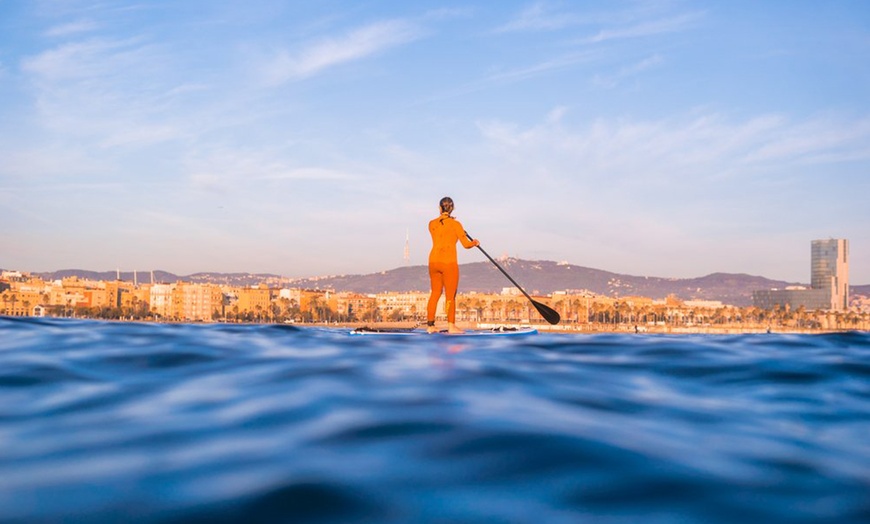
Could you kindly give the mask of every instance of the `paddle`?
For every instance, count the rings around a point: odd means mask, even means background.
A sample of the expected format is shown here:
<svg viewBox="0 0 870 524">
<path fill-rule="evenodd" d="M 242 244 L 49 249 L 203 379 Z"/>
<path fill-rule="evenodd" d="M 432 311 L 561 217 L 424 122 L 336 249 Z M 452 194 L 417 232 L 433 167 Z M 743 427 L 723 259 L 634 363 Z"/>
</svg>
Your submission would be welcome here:
<svg viewBox="0 0 870 524">
<path fill-rule="evenodd" d="M 477 247 L 525 296 L 547 322 L 553 325 L 560 323 L 560 316 L 558 312 L 547 306 L 532 299 L 530 295 L 493 259 L 479 244 Z M 474 240 L 469 233 L 465 231 L 466 236 L 471 240 Z"/>
</svg>

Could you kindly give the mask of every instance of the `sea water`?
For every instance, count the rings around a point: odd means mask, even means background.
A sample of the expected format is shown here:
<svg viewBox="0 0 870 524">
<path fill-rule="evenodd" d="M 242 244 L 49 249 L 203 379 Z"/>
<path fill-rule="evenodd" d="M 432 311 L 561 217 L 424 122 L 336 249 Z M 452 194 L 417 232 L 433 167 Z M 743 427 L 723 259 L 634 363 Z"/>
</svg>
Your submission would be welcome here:
<svg viewBox="0 0 870 524">
<path fill-rule="evenodd" d="M 815 523 L 870 522 L 870 336 L 865 334 L 705 336 L 617 335 L 541 335 L 525 337 L 352 337 L 345 330 L 267 325 L 179 325 L 0 318 L 0 522 L 390 522 Z"/>
</svg>

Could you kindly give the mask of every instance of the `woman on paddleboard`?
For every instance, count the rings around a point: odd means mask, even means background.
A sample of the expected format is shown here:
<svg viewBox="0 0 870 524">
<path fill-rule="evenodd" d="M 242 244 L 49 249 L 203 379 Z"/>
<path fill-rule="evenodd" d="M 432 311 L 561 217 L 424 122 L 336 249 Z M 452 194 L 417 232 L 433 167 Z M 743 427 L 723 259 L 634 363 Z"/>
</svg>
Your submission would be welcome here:
<svg viewBox="0 0 870 524">
<path fill-rule="evenodd" d="M 455 301 L 459 280 L 459 270 L 456 245 L 458 240 L 467 249 L 479 246 L 479 241 L 468 238 L 461 223 L 451 216 L 455 204 L 450 197 L 443 197 L 439 203 L 440 216 L 430 221 L 428 226 L 433 242 L 433 246 L 429 256 L 429 271 L 431 286 L 431 291 L 427 311 L 427 331 L 431 333 L 436 332 L 435 321 L 437 305 L 443 290 L 446 298 L 446 307 L 449 333 L 463 333 L 455 324 L 456 305 Z"/>
</svg>

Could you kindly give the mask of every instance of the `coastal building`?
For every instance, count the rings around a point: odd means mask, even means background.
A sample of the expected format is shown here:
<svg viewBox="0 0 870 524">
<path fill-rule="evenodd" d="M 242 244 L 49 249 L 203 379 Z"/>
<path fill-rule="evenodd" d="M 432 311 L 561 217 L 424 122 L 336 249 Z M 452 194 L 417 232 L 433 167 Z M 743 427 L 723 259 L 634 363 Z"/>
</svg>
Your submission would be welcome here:
<svg viewBox="0 0 870 524">
<path fill-rule="evenodd" d="M 119 280 L 112 282 L 105 282 L 104 292 L 105 302 L 104 306 L 112 308 L 120 308 L 123 301 L 123 296 L 129 292 L 129 287 L 123 282 Z"/>
<path fill-rule="evenodd" d="M 753 292 L 753 304 L 760 309 L 773 309 L 779 307 L 795 310 L 802 307 L 807 310 L 820 310 L 845 311 L 849 308 L 848 240 L 842 239 L 812 240 L 811 247 L 811 287 L 793 286 L 782 289 L 759 290 Z"/>
<path fill-rule="evenodd" d="M 0 314 L 10 316 L 33 316 L 34 312 L 34 308 L 44 302 L 44 298 L 41 293 L 33 291 L 8 289 L 0 293 Z"/>
<path fill-rule="evenodd" d="M 76 307 L 91 308 L 99 309 L 111 307 L 110 304 L 110 300 L 105 287 L 100 288 L 86 289 L 83 291 L 84 296 L 84 301 L 76 304 Z"/>
<path fill-rule="evenodd" d="M 334 313 L 337 309 L 337 302 L 335 292 L 331 290 L 309 289 L 302 289 L 299 293 L 299 309 L 304 313 L 303 317 L 307 320 L 316 321 L 323 321 L 334 320 Z"/>
<path fill-rule="evenodd" d="M 278 292 L 278 300 L 285 299 L 289 302 L 294 303 L 297 307 L 302 301 L 302 289 L 298 288 L 281 288 Z"/>
<path fill-rule="evenodd" d="M 157 318 L 172 318 L 172 294 L 175 284 L 154 284 L 150 286 L 149 298 L 150 310 Z"/>
<path fill-rule="evenodd" d="M 340 292 L 335 294 L 336 298 L 337 312 L 340 318 L 351 320 L 372 320 L 373 316 L 377 309 L 377 301 L 375 297 L 358 293 L 350 292 Z"/>
<path fill-rule="evenodd" d="M 149 308 L 150 296 L 150 285 L 146 284 L 138 287 L 134 287 L 130 292 L 123 296 L 122 308 L 128 308 L 132 311 L 143 313 L 147 313 Z"/>
<path fill-rule="evenodd" d="M 383 318 L 388 319 L 403 318 L 425 318 L 427 311 L 429 297 L 429 293 L 423 292 L 404 292 L 400 293 L 391 292 L 387 293 L 378 293 L 376 296 L 376 305 Z M 444 306 L 446 297 L 442 294 L 437 307 L 437 318 L 446 318 L 445 310 Z"/>
<path fill-rule="evenodd" d="M 237 304 L 239 312 L 244 313 L 250 312 L 258 318 L 268 318 L 272 315 L 271 302 L 271 291 L 266 285 L 262 284 L 255 286 L 235 289 L 237 300 Z"/>
<path fill-rule="evenodd" d="M 26 282 L 29 278 L 29 274 L 16 271 L 3 270 L 0 274 L 0 280 L 7 282 Z"/>
<path fill-rule="evenodd" d="M 197 284 L 178 282 L 172 293 L 172 315 L 175 319 L 187 321 L 212 321 L 215 317 L 223 314 L 223 294 L 218 286 L 207 284 Z"/>
</svg>

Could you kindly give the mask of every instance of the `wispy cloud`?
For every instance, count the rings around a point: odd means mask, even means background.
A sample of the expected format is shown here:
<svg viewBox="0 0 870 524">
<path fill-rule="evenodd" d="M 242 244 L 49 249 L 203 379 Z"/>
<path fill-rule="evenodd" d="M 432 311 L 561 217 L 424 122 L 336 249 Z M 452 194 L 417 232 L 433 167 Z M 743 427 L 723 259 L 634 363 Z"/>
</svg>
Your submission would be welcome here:
<svg viewBox="0 0 870 524">
<path fill-rule="evenodd" d="M 581 39 L 578 43 L 585 44 L 599 43 L 611 40 L 639 38 L 677 32 L 689 27 L 699 19 L 702 15 L 698 13 L 689 13 L 671 17 L 645 21 L 625 26 L 601 30 L 592 36 Z"/>
<path fill-rule="evenodd" d="M 340 36 L 327 38 L 311 43 L 295 51 L 282 51 L 269 65 L 265 73 L 269 84 L 276 85 L 313 76 L 328 69 L 345 63 L 363 59 L 397 46 L 419 39 L 423 36 L 423 31 L 413 23 L 401 20 L 391 20 L 371 24 L 353 30 Z"/>
<path fill-rule="evenodd" d="M 661 55 L 655 54 L 639 62 L 623 67 L 615 73 L 610 75 L 598 74 L 593 79 L 593 84 L 600 87 L 607 88 L 612 88 L 616 86 L 625 79 L 629 78 L 648 70 L 656 67 L 664 61 Z"/>
<path fill-rule="evenodd" d="M 566 128 L 550 114 L 542 123 L 528 128 L 502 121 L 479 122 L 478 126 L 484 138 L 510 158 L 524 165 L 547 166 L 551 173 L 575 173 L 575 166 L 582 165 L 592 177 L 607 174 L 616 178 L 683 181 L 700 177 L 727 177 L 737 173 L 749 178 L 759 170 L 784 174 L 790 168 L 811 165 L 818 162 L 839 162 L 870 158 L 870 120 L 818 119 L 796 122 L 777 115 L 763 115 L 743 121 L 731 121 L 717 114 L 702 114 L 687 118 L 652 121 L 611 120 L 599 119 L 584 128 Z M 804 176 L 796 172 L 792 176 Z"/>
<path fill-rule="evenodd" d="M 80 20 L 52 27 L 45 31 L 45 36 L 53 38 L 62 37 L 66 37 L 82 33 L 90 32 L 98 28 L 98 24 L 91 20 Z"/>
<path fill-rule="evenodd" d="M 573 13 L 557 10 L 550 4 L 546 2 L 536 2 L 523 10 L 510 21 L 496 29 L 495 33 L 505 33 L 531 31 L 544 31 L 557 30 L 576 25 L 585 19 Z"/>
<path fill-rule="evenodd" d="M 120 73 L 142 58 L 143 49 L 141 40 L 132 38 L 120 40 L 114 39 L 94 38 L 88 40 L 66 43 L 24 59 L 22 63 L 23 70 L 34 75 L 38 81 L 48 81 L 71 80 L 105 76 L 114 72 Z"/>
<path fill-rule="evenodd" d="M 429 103 L 486 90 L 495 86 L 506 85 L 523 81 L 553 72 L 570 68 L 583 63 L 590 62 L 598 58 L 598 54 L 593 51 L 583 51 L 572 53 L 568 53 L 545 59 L 536 63 L 521 67 L 492 71 L 482 78 L 432 96 L 424 98 L 422 103 Z"/>
<path fill-rule="evenodd" d="M 831 187 L 860 192 L 868 184 L 852 169 L 837 164 L 870 159 L 870 121 L 866 117 L 795 120 L 784 115 L 769 114 L 746 119 L 734 119 L 721 114 L 698 111 L 662 120 L 602 118 L 578 126 L 552 115 L 564 111 L 557 107 L 533 126 L 506 120 L 490 120 L 477 123 L 484 141 L 475 147 L 488 153 L 479 171 L 487 170 L 506 187 L 523 187 L 523 199 L 547 203 L 538 209 L 548 225 L 540 233 L 570 241 L 624 250 L 606 264 L 611 267 L 642 252 L 651 253 L 644 265 L 653 274 L 673 274 L 675 262 L 662 255 L 673 250 L 704 248 L 717 255 L 705 263 L 712 269 L 732 256 L 735 244 L 721 241 L 723 234 L 731 240 L 759 227 L 782 227 L 781 221 L 812 222 L 799 209 L 808 198 L 817 198 L 837 211 L 862 216 L 848 196 L 833 197 Z M 487 208 L 485 216 L 495 222 L 511 219 L 503 214 L 506 200 L 517 197 L 507 192 L 498 195 L 498 204 Z M 698 271 L 699 261 L 678 268 L 675 272 Z M 500 185 L 488 190 L 497 194 Z"/>
<path fill-rule="evenodd" d="M 509 83 L 519 81 L 544 74 L 548 72 L 565 68 L 594 59 L 596 55 L 591 52 L 585 51 L 583 52 L 571 53 L 547 59 L 535 64 L 510 70 L 492 73 L 485 78 L 483 82 L 489 84 L 498 84 Z"/>
<path fill-rule="evenodd" d="M 172 113 L 166 112 L 167 106 L 188 88 L 183 85 L 179 88 L 167 73 L 171 63 L 171 54 L 161 46 L 136 37 L 122 39 L 94 38 L 63 43 L 22 60 L 22 69 L 32 85 L 42 124 L 48 129 L 80 138 L 90 137 L 98 147 L 151 144 L 179 137 L 179 130 L 174 128 Z"/>
<path fill-rule="evenodd" d="M 829 118 L 819 118 L 789 126 L 784 126 L 764 144 L 747 156 L 747 162 L 777 162 L 788 161 L 804 163 L 841 162 L 870 159 L 870 119 L 847 121 Z"/>
<path fill-rule="evenodd" d="M 27 196 L 27 198 L 35 198 L 34 195 L 49 193 L 55 193 L 68 194 L 78 192 L 110 192 L 117 191 L 123 188 L 122 184 L 115 182 L 97 183 L 99 182 L 65 183 L 54 183 L 36 186 L 28 184 L 23 184 L 19 186 L 0 186 L 0 192 L 4 192 L 15 193 L 19 196 Z"/>
<path fill-rule="evenodd" d="M 591 36 L 580 39 L 574 43 L 581 44 L 599 43 L 610 40 L 644 37 L 680 31 L 690 26 L 704 15 L 698 12 L 665 15 L 661 6 L 642 5 L 622 12 L 612 12 L 605 14 L 598 14 L 586 12 L 582 14 L 548 2 L 539 1 L 530 5 L 505 24 L 495 29 L 494 33 L 537 32 L 555 31 L 583 26 L 610 26 L 599 30 Z"/>
<path fill-rule="evenodd" d="M 461 8 L 442 8 L 429 10 L 423 14 L 422 19 L 428 21 L 439 21 L 460 18 L 468 18 L 472 16 L 474 12 L 474 10 L 468 7 L 463 7 Z"/>
<path fill-rule="evenodd" d="M 0 180 L 26 180 L 31 182 L 43 177 L 64 177 L 73 178 L 82 176 L 99 177 L 109 171 L 110 167 L 105 159 L 93 158 L 80 148 L 73 147 L 55 146 L 51 148 L 51 154 L 46 154 L 46 151 L 38 147 L 30 147 L 10 149 L 7 143 L 2 151 L 3 163 L 0 167 Z M 58 183 L 56 179 L 53 183 Z"/>
<path fill-rule="evenodd" d="M 561 41 L 558 51 L 532 65 L 489 73 L 485 79 L 461 90 L 468 92 L 484 86 L 520 81 L 560 69 L 572 67 L 580 63 L 602 60 L 605 64 L 608 59 L 602 47 L 590 45 L 614 40 L 656 36 L 683 30 L 689 27 L 702 15 L 698 13 L 673 13 L 673 6 L 669 4 L 635 5 L 629 9 L 599 13 L 585 12 L 580 14 L 563 5 L 539 1 L 527 7 L 508 23 L 498 28 L 495 32 L 553 32 L 568 28 L 574 36 L 581 27 L 607 27 L 588 37 Z M 607 73 L 598 72 L 592 75 L 592 84 L 597 87 L 610 88 L 617 86 L 624 80 L 656 67 L 666 60 L 662 53 L 655 53 L 636 63 L 614 67 L 615 72 Z"/>
<path fill-rule="evenodd" d="M 328 181 L 346 181 L 358 179 L 359 176 L 343 171 L 330 168 L 316 167 L 302 167 L 298 168 L 284 169 L 263 176 L 263 180 L 305 180 Z"/>
<path fill-rule="evenodd" d="M 233 149 L 221 149 L 195 155 L 187 159 L 185 170 L 193 187 L 213 192 L 224 193 L 242 184 L 261 182 L 299 181 L 302 180 L 327 182 L 342 181 L 346 182 L 360 178 L 358 175 L 331 167 L 294 165 L 278 151 L 269 150 Z"/>
</svg>

